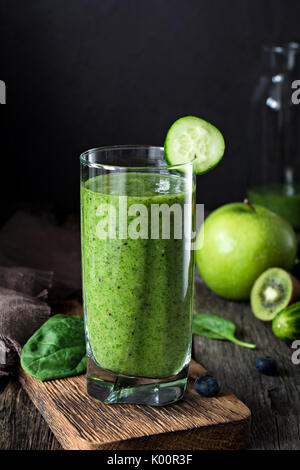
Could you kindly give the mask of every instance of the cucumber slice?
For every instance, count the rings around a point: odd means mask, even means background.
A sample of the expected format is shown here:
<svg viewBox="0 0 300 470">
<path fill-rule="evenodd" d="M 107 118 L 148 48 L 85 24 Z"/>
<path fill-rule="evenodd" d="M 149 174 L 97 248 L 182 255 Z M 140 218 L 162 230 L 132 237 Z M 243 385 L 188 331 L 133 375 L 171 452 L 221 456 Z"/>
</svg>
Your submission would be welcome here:
<svg viewBox="0 0 300 470">
<path fill-rule="evenodd" d="M 211 124 L 200 118 L 192 116 L 188 116 L 176 120 L 170 128 L 167 134 L 164 147 L 166 160 L 168 164 L 175 165 L 192 161 L 196 157 L 194 164 L 194 170 L 196 174 L 203 174 L 215 167 L 223 157 L 225 147 L 225 143 L 222 135 L 218 129 Z"/>
</svg>

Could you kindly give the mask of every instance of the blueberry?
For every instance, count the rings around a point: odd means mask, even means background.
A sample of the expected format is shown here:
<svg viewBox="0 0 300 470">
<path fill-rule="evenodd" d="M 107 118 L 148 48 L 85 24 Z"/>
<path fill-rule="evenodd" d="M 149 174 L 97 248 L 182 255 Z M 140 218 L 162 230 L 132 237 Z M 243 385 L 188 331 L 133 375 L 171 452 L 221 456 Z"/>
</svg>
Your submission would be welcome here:
<svg viewBox="0 0 300 470">
<path fill-rule="evenodd" d="M 272 376 L 277 375 L 278 371 L 276 360 L 268 356 L 266 357 L 261 357 L 256 360 L 255 365 L 256 369 L 261 373 L 263 374 Z"/>
<path fill-rule="evenodd" d="M 219 379 L 215 377 L 208 375 L 201 375 L 195 380 L 194 387 L 197 393 L 198 393 L 202 396 L 207 397 L 211 397 L 216 396 L 219 392 L 221 387 L 221 383 Z"/>
</svg>

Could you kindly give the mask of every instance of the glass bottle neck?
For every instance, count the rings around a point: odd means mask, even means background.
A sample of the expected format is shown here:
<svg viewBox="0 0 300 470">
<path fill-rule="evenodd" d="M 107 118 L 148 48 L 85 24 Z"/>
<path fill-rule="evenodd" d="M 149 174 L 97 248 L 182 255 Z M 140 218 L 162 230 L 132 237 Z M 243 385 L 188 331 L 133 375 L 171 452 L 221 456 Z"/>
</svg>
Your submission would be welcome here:
<svg viewBox="0 0 300 470">
<path fill-rule="evenodd" d="M 266 75 L 273 76 L 279 74 L 296 74 L 300 67 L 300 45 L 297 43 L 289 43 L 284 46 L 264 46 L 262 50 L 262 58 L 263 70 Z"/>
</svg>

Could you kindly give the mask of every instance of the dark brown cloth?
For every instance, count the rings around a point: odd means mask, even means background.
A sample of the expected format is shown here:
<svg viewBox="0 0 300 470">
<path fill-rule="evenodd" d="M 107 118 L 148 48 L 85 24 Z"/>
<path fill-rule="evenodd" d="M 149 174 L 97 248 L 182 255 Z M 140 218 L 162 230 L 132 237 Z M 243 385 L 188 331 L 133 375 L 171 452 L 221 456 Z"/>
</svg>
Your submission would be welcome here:
<svg viewBox="0 0 300 470">
<path fill-rule="evenodd" d="M 53 273 L 51 272 L 29 269 L 31 268 L 17 267 L 12 267 L 12 268 L 0 266 L 0 286 L 9 289 L 14 290 L 20 293 L 26 294 L 35 297 L 45 297 L 46 291 L 52 287 L 53 277 Z"/>
<path fill-rule="evenodd" d="M 36 271 L 28 268 L 16 267 L 12 268 L 0 267 L 0 377 L 4 375 L 9 375 L 13 373 L 23 346 L 28 339 L 51 315 L 51 308 L 43 301 L 47 298 L 48 290 L 52 285 L 53 273 L 49 272 Z"/>
<path fill-rule="evenodd" d="M 81 266 L 80 233 L 78 220 L 70 219 L 66 220 L 63 224 L 58 224 L 53 215 L 49 214 L 36 215 L 22 211 L 18 211 L 5 224 L 0 233 L 0 266 L 25 266 L 36 270 L 54 271 L 54 277 L 53 287 L 51 290 L 51 299 L 62 299 L 81 289 Z"/>
<path fill-rule="evenodd" d="M 51 307 L 45 303 L 49 289 L 49 295 L 48 299 L 55 303 L 63 300 L 81 289 L 81 267 L 80 234 L 78 220 L 70 219 L 59 225 L 52 214 L 34 214 L 18 210 L 6 223 L 0 232 L 0 376 L 12 374 L 16 366 L 22 347 L 29 338 L 51 315 Z"/>
</svg>

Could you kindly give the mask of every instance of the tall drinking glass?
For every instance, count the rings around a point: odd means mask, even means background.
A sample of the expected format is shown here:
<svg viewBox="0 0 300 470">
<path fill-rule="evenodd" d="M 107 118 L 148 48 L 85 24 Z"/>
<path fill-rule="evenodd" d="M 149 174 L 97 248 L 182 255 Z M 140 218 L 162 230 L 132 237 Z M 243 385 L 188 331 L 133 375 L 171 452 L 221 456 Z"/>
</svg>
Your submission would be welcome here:
<svg viewBox="0 0 300 470">
<path fill-rule="evenodd" d="M 82 249 L 83 293 L 87 350 L 87 391 L 93 397 L 106 403 L 137 403 L 151 405 L 165 405 L 179 400 L 183 395 L 186 384 L 191 351 L 191 334 L 194 264 L 194 253 L 192 249 L 192 233 L 195 228 L 195 181 L 192 162 L 170 167 L 166 164 L 163 148 L 147 146 L 115 146 L 89 150 L 80 156 L 81 168 L 81 227 Z"/>
</svg>

